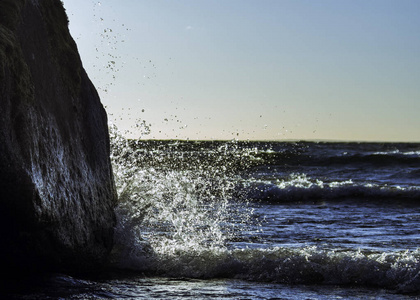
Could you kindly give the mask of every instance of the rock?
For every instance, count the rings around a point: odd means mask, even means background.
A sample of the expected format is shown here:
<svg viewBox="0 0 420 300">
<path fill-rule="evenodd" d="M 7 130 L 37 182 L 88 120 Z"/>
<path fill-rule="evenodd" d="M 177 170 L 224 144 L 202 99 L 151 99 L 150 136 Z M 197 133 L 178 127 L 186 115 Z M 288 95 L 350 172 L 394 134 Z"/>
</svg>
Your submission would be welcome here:
<svg viewBox="0 0 420 300">
<path fill-rule="evenodd" d="M 106 261 L 113 244 L 113 230 L 115 223 L 114 207 L 117 199 L 109 156 L 109 139 L 106 114 L 95 89 L 82 66 L 75 42 L 69 34 L 67 17 L 60 0 L 0 0 L 0 241 L 0 266 L 3 273 L 12 270 L 30 270 L 89 271 L 97 269 Z"/>
</svg>

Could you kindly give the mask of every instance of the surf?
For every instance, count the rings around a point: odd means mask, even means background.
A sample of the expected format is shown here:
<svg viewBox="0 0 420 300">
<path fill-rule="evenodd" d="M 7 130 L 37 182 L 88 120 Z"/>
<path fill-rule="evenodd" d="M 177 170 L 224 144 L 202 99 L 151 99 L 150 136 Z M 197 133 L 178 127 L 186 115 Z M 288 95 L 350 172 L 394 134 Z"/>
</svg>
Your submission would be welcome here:
<svg viewBox="0 0 420 300">
<path fill-rule="evenodd" d="M 415 248 L 408 250 L 388 250 L 361 248 L 309 245 L 304 243 L 287 246 L 278 245 L 265 237 L 269 232 L 270 226 L 256 211 L 256 205 L 269 201 L 272 205 L 290 199 L 297 201 L 314 199 L 331 201 L 344 198 L 373 199 L 418 197 L 418 188 L 404 189 L 355 183 L 350 179 L 339 182 L 315 179 L 304 173 L 291 173 L 284 177 L 277 177 L 276 181 L 265 181 L 255 177 L 254 170 L 261 170 L 261 153 L 267 154 L 272 150 L 253 144 L 241 145 L 235 141 L 219 142 L 175 142 L 127 140 L 115 127 L 111 128 L 112 159 L 119 198 L 119 203 L 116 209 L 118 221 L 115 237 L 116 245 L 112 254 L 112 267 L 124 270 L 129 270 L 150 276 L 204 279 L 229 278 L 249 281 L 291 284 L 352 285 L 385 288 L 411 293 L 419 292 L 419 250 Z"/>
</svg>

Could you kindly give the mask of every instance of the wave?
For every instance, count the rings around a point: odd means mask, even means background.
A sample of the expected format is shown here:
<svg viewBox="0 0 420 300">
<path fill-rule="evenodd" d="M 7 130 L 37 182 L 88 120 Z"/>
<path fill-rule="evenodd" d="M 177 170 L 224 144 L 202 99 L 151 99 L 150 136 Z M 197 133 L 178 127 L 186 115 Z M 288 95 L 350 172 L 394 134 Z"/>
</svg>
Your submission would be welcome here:
<svg viewBox="0 0 420 300">
<path fill-rule="evenodd" d="M 237 197 L 257 201 L 265 201 L 273 203 L 279 203 L 312 200 L 338 200 L 353 199 L 377 201 L 390 200 L 403 201 L 401 200 L 420 201 L 420 187 L 416 186 L 402 187 L 397 185 L 393 186 L 383 184 L 383 185 L 372 183 L 356 183 L 351 180 L 342 181 L 326 182 L 316 179 L 312 179 L 303 174 L 291 174 L 287 179 L 279 180 L 275 182 L 261 181 L 245 181 L 237 186 Z"/>
<path fill-rule="evenodd" d="M 369 154 L 362 154 L 346 155 L 327 158 L 322 160 L 322 164 L 349 164 L 353 165 L 358 164 L 384 165 L 390 165 L 415 164 L 420 162 L 420 155 L 409 155 L 402 153 L 382 153 L 384 154 L 376 153 L 371 153 Z"/>
<path fill-rule="evenodd" d="M 212 249 L 200 251 L 182 251 L 167 253 L 142 253 L 135 255 L 135 250 L 131 256 L 125 256 L 125 260 L 120 263 L 120 267 L 142 272 L 152 276 L 156 275 L 173 277 L 206 279 L 221 278 L 230 278 L 254 281 L 293 284 L 313 284 L 369 286 L 396 290 L 407 293 L 420 293 L 420 250 L 393 252 L 373 252 L 357 250 L 327 250 L 314 247 L 298 248 L 283 248 L 277 247 L 269 249 L 238 249 L 234 250 L 220 249 Z"/>
<path fill-rule="evenodd" d="M 321 151 L 318 148 L 318 151 L 286 150 L 276 152 L 274 151 L 260 151 L 254 155 L 254 159 L 260 159 L 260 164 L 273 165 L 297 165 L 318 166 L 341 165 L 370 165 L 374 166 L 409 165 L 419 164 L 420 160 L 420 151 L 414 151 L 402 152 L 398 151 L 386 152 L 364 152 L 360 153 L 336 152 L 331 151 L 330 153 Z"/>
</svg>

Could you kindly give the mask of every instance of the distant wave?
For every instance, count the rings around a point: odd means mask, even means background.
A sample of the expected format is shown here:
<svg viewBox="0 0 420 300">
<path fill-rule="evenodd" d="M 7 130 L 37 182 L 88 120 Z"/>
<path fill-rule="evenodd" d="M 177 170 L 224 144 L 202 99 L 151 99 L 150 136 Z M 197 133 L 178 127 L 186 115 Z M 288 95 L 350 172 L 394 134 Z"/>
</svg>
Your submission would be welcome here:
<svg viewBox="0 0 420 300">
<path fill-rule="evenodd" d="M 420 164 L 420 151 L 416 151 L 398 152 L 400 151 L 384 152 L 358 153 L 325 153 L 294 151 L 287 151 L 278 152 L 270 151 L 261 151 L 254 155 L 255 159 L 260 159 L 261 164 L 276 165 L 294 165 L 298 164 L 311 166 L 315 165 L 319 166 L 338 165 L 348 164 L 351 165 L 363 164 L 378 165 L 393 165 Z"/>
<path fill-rule="evenodd" d="M 256 201 L 266 201 L 274 203 L 279 203 L 310 200 L 340 200 L 356 198 L 359 199 L 368 199 L 374 201 L 380 201 L 394 199 L 399 201 L 403 200 L 420 201 L 420 187 L 416 186 L 410 187 L 392 186 L 369 183 L 356 183 L 350 180 L 339 182 L 331 182 L 327 183 L 320 180 L 315 180 L 307 178 L 305 174 L 292 174 L 290 178 L 276 183 L 260 181 L 247 181 L 238 186 L 237 191 L 238 197 Z"/>
</svg>

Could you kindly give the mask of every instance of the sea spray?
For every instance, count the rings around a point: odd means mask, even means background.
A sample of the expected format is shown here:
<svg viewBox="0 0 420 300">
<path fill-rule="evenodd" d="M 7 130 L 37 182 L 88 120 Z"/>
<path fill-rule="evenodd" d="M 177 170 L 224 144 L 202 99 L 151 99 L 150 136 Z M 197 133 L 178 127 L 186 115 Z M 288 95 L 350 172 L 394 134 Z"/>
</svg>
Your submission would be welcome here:
<svg viewBox="0 0 420 300">
<path fill-rule="evenodd" d="M 243 202 L 240 209 L 230 201 L 236 185 L 236 178 L 234 174 L 244 158 L 244 153 L 237 153 L 240 149 L 235 147 L 234 142 L 225 142 L 216 146 L 203 156 L 199 149 L 184 149 L 176 142 L 171 144 L 165 143 L 170 149 L 162 145 L 153 147 L 139 140 L 128 140 L 120 133 L 115 125 L 110 125 L 111 155 L 119 199 L 119 203 L 116 209 L 118 221 L 115 238 L 114 262 L 120 267 L 159 273 L 160 266 L 165 265 L 166 273 L 170 268 L 171 262 L 175 262 L 176 268 L 189 265 L 180 260 L 207 256 L 211 253 L 221 253 L 226 249 L 227 241 L 233 239 L 240 227 L 245 228 L 250 212 Z"/>
</svg>

